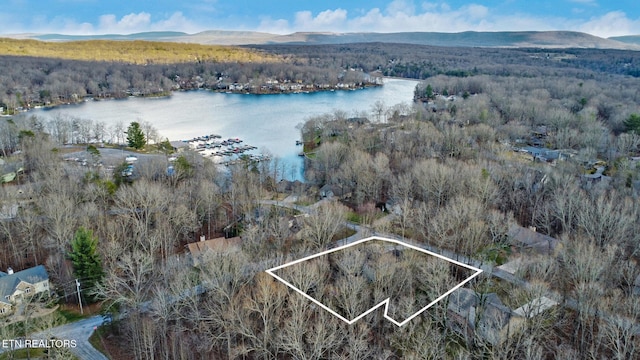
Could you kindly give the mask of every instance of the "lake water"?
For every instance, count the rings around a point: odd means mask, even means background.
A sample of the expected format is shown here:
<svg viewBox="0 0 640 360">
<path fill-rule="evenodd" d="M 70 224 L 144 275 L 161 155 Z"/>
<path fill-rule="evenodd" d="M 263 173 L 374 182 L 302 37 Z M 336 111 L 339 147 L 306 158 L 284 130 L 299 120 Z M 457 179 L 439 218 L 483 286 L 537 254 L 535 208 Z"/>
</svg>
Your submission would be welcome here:
<svg viewBox="0 0 640 360">
<path fill-rule="evenodd" d="M 91 101 L 76 105 L 69 105 L 46 109 L 33 110 L 32 114 L 47 119 L 59 115 L 104 122 L 109 127 L 120 121 L 126 126 L 133 121 L 147 121 L 153 124 L 161 135 L 172 140 L 185 140 L 208 134 L 220 134 L 223 138 L 236 137 L 243 139 L 244 143 L 258 147 L 257 152 L 268 153 L 281 159 L 288 168 L 283 177 L 290 179 L 301 179 L 302 161 L 298 155 L 302 148 L 294 144 L 300 137 L 300 131 L 296 126 L 311 117 L 328 113 L 334 110 L 344 110 L 350 117 L 365 112 L 372 118 L 372 107 L 378 101 L 382 101 L 387 107 L 402 103 L 411 104 L 416 81 L 395 79 L 385 79 L 384 86 L 360 90 L 289 94 L 263 95 L 232 94 L 204 91 L 175 92 L 168 98 L 131 98 L 122 100 L 102 101 Z"/>
</svg>

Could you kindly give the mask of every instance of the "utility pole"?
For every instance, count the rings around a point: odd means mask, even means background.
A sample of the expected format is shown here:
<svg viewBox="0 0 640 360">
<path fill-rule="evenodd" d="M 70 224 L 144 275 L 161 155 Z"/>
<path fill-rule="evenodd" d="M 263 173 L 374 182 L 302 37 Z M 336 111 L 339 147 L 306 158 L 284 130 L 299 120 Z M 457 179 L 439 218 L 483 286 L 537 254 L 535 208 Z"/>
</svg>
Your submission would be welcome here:
<svg viewBox="0 0 640 360">
<path fill-rule="evenodd" d="M 83 310 L 81 301 L 80 290 L 80 283 L 78 279 L 75 279 L 76 283 L 78 298 L 79 305 L 82 316 L 83 314 Z"/>
</svg>

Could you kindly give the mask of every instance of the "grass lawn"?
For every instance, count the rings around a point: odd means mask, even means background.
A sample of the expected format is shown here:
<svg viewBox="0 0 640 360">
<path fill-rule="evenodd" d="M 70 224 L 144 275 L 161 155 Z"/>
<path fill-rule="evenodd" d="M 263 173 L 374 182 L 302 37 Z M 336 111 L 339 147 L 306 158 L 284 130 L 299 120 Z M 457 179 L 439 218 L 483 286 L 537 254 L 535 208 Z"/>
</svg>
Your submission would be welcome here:
<svg viewBox="0 0 640 360">
<path fill-rule="evenodd" d="M 286 198 L 287 198 L 288 194 L 286 193 L 282 193 L 274 192 L 269 200 L 282 201 Z"/>
<path fill-rule="evenodd" d="M 82 315 L 77 312 L 66 309 L 60 309 L 59 308 L 58 313 L 64 318 L 66 323 L 69 323 L 77 321 L 87 317 L 87 315 Z"/>
<path fill-rule="evenodd" d="M 19 359 L 79 359 L 72 354 L 68 348 L 56 349 L 32 348 L 30 349 L 23 349 L 15 350 L 11 352 L 4 353 L 0 355 L 0 360 Z"/>
<path fill-rule="evenodd" d="M 104 344 L 102 339 L 106 334 L 107 331 L 105 327 L 101 326 L 95 331 L 94 331 L 92 335 L 90 336 L 89 341 L 93 347 L 99 351 L 104 354 L 106 353 L 105 350 Z"/>
<path fill-rule="evenodd" d="M 346 238 L 355 234 L 357 232 L 356 231 L 350 228 L 346 227 L 342 227 L 338 233 L 332 238 L 332 241 L 337 241 Z"/>
<path fill-rule="evenodd" d="M 0 355 L 0 360 L 11 359 L 38 359 L 42 358 L 42 359 L 46 358 L 45 348 L 40 348 L 30 349 L 23 349 L 15 350 L 11 352 L 4 353 Z"/>
<path fill-rule="evenodd" d="M 84 307 L 85 312 L 82 315 L 76 305 L 65 305 L 60 306 L 56 311 L 47 315 L 30 319 L 27 331 L 29 333 L 41 331 L 45 329 L 70 323 L 98 314 L 100 310 L 100 304 L 92 304 Z M 30 349 L 22 349 L 0 354 L 0 360 L 9 359 L 40 359 L 53 358 L 76 359 L 78 357 L 73 356 L 68 349 L 51 349 L 34 348 Z M 4 329 L 3 335 L 7 338 L 16 339 L 25 337 L 25 326 L 23 322 L 18 322 L 5 325 L 3 325 Z M 97 349 L 102 351 L 102 347 L 94 344 Z"/>
<path fill-rule="evenodd" d="M 355 212 L 348 212 L 347 216 L 347 220 L 350 222 L 358 224 L 360 224 L 362 220 L 362 216 Z"/>
<path fill-rule="evenodd" d="M 316 200 L 310 197 L 306 196 L 302 196 L 298 198 L 298 199 L 294 204 L 301 206 L 308 206 L 312 205 L 317 202 Z"/>
<path fill-rule="evenodd" d="M 353 211 L 347 212 L 347 220 L 354 223 L 361 225 L 369 225 L 373 224 L 376 220 L 380 219 L 387 215 L 387 213 L 380 211 L 376 211 L 372 213 L 364 213 Z"/>
<path fill-rule="evenodd" d="M 510 254 L 510 247 L 505 245 L 493 244 L 482 249 L 474 256 L 477 258 L 483 258 L 493 263 L 497 266 L 502 265 L 507 262 Z"/>
</svg>

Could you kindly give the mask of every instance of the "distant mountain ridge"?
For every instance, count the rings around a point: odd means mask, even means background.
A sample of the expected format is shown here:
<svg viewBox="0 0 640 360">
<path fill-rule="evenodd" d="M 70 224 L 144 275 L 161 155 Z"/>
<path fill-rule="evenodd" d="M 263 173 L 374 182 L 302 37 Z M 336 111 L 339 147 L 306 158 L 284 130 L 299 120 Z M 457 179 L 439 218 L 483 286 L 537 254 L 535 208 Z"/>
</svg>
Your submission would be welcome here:
<svg viewBox="0 0 640 360">
<path fill-rule="evenodd" d="M 272 42 L 283 43 L 296 43 L 333 44 L 367 42 L 404 43 L 422 45 L 445 46 L 478 47 L 530 47 L 553 48 L 597 48 L 630 49 L 636 50 L 640 48 L 631 44 L 609 39 L 605 39 L 584 33 L 565 31 L 548 31 L 540 32 L 536 31 L 520 32 L 477 32 L 469 31 L 456 33 L 418 32 L 386 33 L 352 33 L 334 34 L 312 33 L 296 33 L 275 38 Z"/>
<path fill-rule="evenodd" d="M 640 35 L 629 35 L 627 36 L 612 37 L 608 39 L 611 39 L 617 41 L 633 44 L 640 45 Z"/>
<path fill-rule="evenodd" d="M 126 35 L 116 34 L 86 35 L 75 35 L 53 34 L 43 34 L 32 36 L 33 39 L 45 41 L 71 41 L 94 40 L 130 40 L 167 41 L 164 39 L 170 39 L 174 37 L 189 36 L 189 34 L 183 32 L 160 31 L 156 32 L 145 32 L 129 34 Z"/>
<path fill-rule="evenodd" d="M 640 36 L 626 36 L 607 39 L 580 32 L 566 31 L 477 32 L 473 31 L 454 33 L 430 32 L 366 33 L 338 33 L 300 32 L 284 35 L 250 31 L 237 31 L 212 30 L 193 34 L 178 32 L 147 32 L 124 35 L 114 34 L 97 35 L 21 34 L 13 37 L 29 38 L 47 41 L 110 40 L 138 40 L 183 42 L 213 45 L 315 44 L 336 44 L 377 42 L 388 43 L 400 43 L 422 45 L 461 47 L 504 47 L 515 48 L 519 47 L 544 48 L 583 48 L 640 50 Z"/>
</svg>

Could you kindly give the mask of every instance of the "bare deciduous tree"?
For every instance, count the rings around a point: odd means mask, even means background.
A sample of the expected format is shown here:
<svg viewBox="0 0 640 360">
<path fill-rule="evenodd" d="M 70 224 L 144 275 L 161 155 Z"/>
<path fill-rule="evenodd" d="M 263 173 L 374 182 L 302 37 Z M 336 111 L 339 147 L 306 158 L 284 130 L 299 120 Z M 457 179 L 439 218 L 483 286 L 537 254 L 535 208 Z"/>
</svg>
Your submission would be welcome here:
<svg viewBox="0 0 640 360">
<path fill-rule="evenodd" d="M 309 216 L 304 218 L 305 227 L 304 231 L 307 240 L 312 247 L 316 249 L 324 249 L 333 239 L 333 238 L 344 225 L 344 221 L 346 217 L 346 210 L 344 206 L 337 202 L 324 202 L 317 206 Z"/>
</svg>

